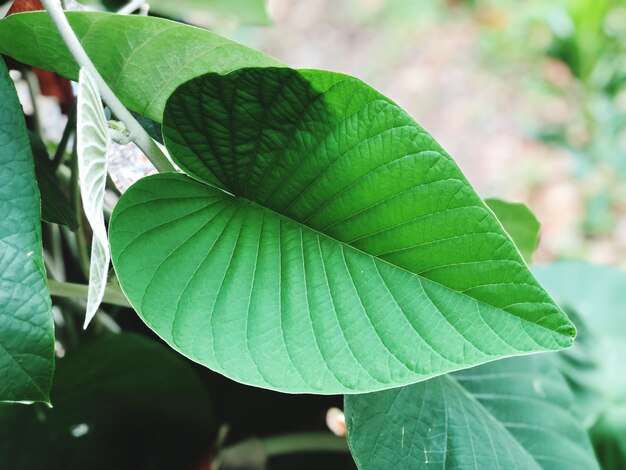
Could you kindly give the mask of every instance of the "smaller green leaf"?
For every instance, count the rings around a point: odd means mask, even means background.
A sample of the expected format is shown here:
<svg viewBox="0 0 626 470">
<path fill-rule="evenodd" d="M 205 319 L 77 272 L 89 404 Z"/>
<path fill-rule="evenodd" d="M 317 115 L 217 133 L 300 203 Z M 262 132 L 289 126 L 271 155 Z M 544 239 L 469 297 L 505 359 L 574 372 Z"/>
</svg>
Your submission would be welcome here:
<svg viewBox="0 0 626 470">
<path fill-rule="evenodd" d="M 540 224 L 537 218 L 525 204 L 508 202 L 500 199 L 489 198 L 484 201 L 494 213 L 512 239 L 527 263 L 531 262 L 539 241 Z"/>
<path fill-rule="evenodd" d="M 564 379 L 545 354 L 505 359 L 409 386 L 373 394 L 345 396 L 345 405 L 348 440 L 355 460 L 361 470 L 377 469 L 412 470 L 424 468 L 435 469 L 551 469 L 590 470 L 599 468 L 586 432 L 571 412 L 574 403 L 573 396 Z"/>
<path fill-rule="evenodd" d="M 35 172 L 41 195 L 41 203 L 42 219 L 50 223 L 54 223 L 67 226 L 73 231 L 78 228 L 78 223 L 76 215 L 67 197 L 63 191 L 57 178 L 44 143 L 39 136 L 29 131 L 30 142 L 35 160 Z"/>
<path fill-rule="evenodd" d="M 85 329 L 94 316 L 103 298 L 106 285 L 110 259 L 110 253 L 104 218 L 103 208 L 107 171 L 107 155 L 110 143 L 110 137 L 98 89 L 94 79 L 86 69 L 81 69 L 79 76 L 77 99 L 77 150 L 80 187 L 84 210 L 93 232 L 86 317 L 84 323 Z"/>
</svg>

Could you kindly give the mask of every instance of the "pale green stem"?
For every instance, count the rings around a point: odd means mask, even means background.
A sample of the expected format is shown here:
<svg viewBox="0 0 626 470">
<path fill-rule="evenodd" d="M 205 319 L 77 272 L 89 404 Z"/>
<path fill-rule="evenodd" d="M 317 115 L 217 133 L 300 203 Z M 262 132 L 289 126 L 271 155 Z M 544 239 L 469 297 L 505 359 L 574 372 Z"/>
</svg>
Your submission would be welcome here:
<svg viewBox="0 0 626 470">
<path fill-rule="evenodd" d="M 120 101 L 101 76 L 86 53 L 68 21 L 58 0 L 42 0 L 43 4 L 72 55 L 80 67 L 86 69 L 94 77 L 103 100 L 119 120 L 123 122 L 130 134 L 131 139 L 146 155 L 159 172 L 175 171 L 174 167 L 155 142 Z"/>
<path fill-rule="evenodd" d="M 140 9 L 144 4 L 146 0 L 131 0 L 130 2 L 123 7 L 118 10 L 117 13 L 126 15 L 131 14 L 136 10 Z"/>
<path fill-rule="evenodd" d="M 48 279 L 48 288 L 51 295 L 56 296 L 71 298 L 87 299 L 88 291 L 88 287 L 87 285 L 64 282 L 60 282 L 52 279 Z M 107 285 L 102 302 L 125 307 L 131 307 L 130 303 L 118 286 L 112 285 Z"/>
<path fill-rule="evenodd" d="M 90 268 L 90 257 L 87 242 L 83 225 L 81 196 L 78 179 L 77 152 L 77 144 L 75 139 L 72 153 L 71 168 L 70 191 L 73 207 L 77 218 L 78 226 L 75 232 L 77 244 L 77 256 L 81 270 L 85 278 L 89 280 Z"/>
<path fill-rule="evenodd" d="M 298 453 L 342 453 L 349 452 L 349 448 L 345 438 L 338 437 L 328 433 L 300 433 L 296 434 L 288 434 L 265 438 L 250 438 L 229 447 L 220 450 L 213 462 L 212 468 L 219 470 L 227 468 L 264 468 L 268 459 L 273 456 Z"/>
<path fill-rule="evenodd" d="M 38 107 L 38 98 L 41 94 L 41 91 L 38 79 L 34 72 L 30 70 L 26 70 L 24 73 L 24 79 L 27 85 L 31 99 L 33 114 L 33 118 L 34 132 L 39 135 L 41 135 L 41 124 L 40 115 Z"/>
<path fill-rule="evenodd" d="M 61 163 L 64 155 L 66 151 L 68 142 L 71 135 L 74 130 L 76 123 L 76 103 L 74 102 L 68 116 L 68 120 L 65 127 L 63 132 L 62 137 L 58 145 L 53 158 L 53 167 L 56 171 Z"/>
<path fill-rule="evenodd" d="M 275 436 L 262 439 L 262 443 L 268 456 L 272 456 L 296 453 L 309 452 L 349 452 L 348 444 L 345 438 L 340 437 L 327 433 L 300 433 L 296 434 L 291 434 Z"/>
</svg>

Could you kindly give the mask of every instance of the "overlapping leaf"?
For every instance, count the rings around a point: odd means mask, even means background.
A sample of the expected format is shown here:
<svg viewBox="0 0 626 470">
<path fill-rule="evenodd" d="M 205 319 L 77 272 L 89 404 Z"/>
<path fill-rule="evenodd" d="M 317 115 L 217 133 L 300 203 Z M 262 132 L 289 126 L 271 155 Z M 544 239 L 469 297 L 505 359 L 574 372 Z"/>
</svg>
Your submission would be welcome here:
<svg viewBox="0 0 626 470">
<path fill-rule="evenodd" d="M 524 203 L 514 203 L 495 198 L 489 198 L 484 201 L 495 214 L 515 243 L 526 262 L 530 263 L 539 241 L 540 224 L 536 217 Z"/>
<path fill-rule="evenodd" d="M 583 335 L 574 348 L 555 354 L 508 359 L 470 369 L 425 382 L 385 392 L 347 396 L 345 400 L 349 440 L 356 461 L 361 469 L 390 468 L 531 468 L 555 469 L 566 468 L 598 468 L 586 432 L 601 412 L 598 390 L 603 389 L 604 397 L 619 393 L 619 387 L 610 388 L 609 383 L 598 384 L 601 378 L 620 377 L 619 373 L 602 374 L 598 370 L 619 362 L 619 348 L 601 348 L 599 358 L 596 353 L 602 344 L 594 334 L 597 328 L 586 328 L 583 319 L 578 319 L 577 324 Z M 573 312 L 572 308 L 579 310 L 593 323 L 590 313 L 597 312 L 596 320 L 614 318 L 612 331 L 619 330 L 615 316 L 620 304 L 617 300 L 623 296 L 624 275 L 601 267 L 569 262 L 542 267 L 536 271 L 546 287 Z M 510 230 L 510 220 L 505 217 L 505 229 Z"/>
<path fill-rule="evenodd" d="M 121 101 L 129 108 L 156 121 L 161 121 L 164 104 L 168 96 L 182 83 L 194 77 L 207 72 L 225 73 L 241 67 L 279 65 L 277 61 L 263 54 L 205 30 L 166 20 L 151 17 L 129 16 L 91 12 L 68 12 L 67 17 L 87 53 L 101 74 Z M 78 67 L 45 11 L 12 15 L 0 21 L 0 53 L 9 55 L 24 63 L 52 71 L 74 80 L 78 79 Z"/>
<path fill-rule="evenodd" d="M 79 77 L 77 100 L 77 154 L 81 196 L 85 213 L 93 232 L 90 262 L 89 287 L 86 315 L 84 323 L 85 329 L 95 315 L 104 295 L 105 291 L 110 260 L 110 253 L 105 224 L 103 209 L 107 171 L 107 156 L 110 140 L 107 124 L 96 82 L 86 69 L 81 69 Z"/>
<path fill-rule="evenodd" d="M 33 157 L 21 107 L 14 86 L 4 62 L 0 59 L 0 205 L 2 212 L 0 225 L 0 401 L 47 401 L 54 368 L 54 334 L 51 310 L 51 303 L 46 286 L 46 275 L 42 257 L 40 196 L 35 177 Z"/>
<path fill-rule="evenodd" d="M 599 468 L 586 432 L 572 411 L 574 404 L 573 396 L 565 380 L 545 354 L 502 360 L 409 386 L 373 394 L 346 396 L 345 410 L 349 441 L 353 455 L 360 469 L 469 469 L 572 469 L 589 470 Z"/>
<path fill-rule="evenodd" d="M 164 118 L 164 140 L 177 164 L 196 179 L 181 174 L 161 174 L 140 180 L 123 195 L 111 218 L 110 237 L 113 259 L 123 290 L 146 323 L 181 353 L 241 382 L 291 392 L 354 393 L 395 387 L 504 356 L 570 346 L 574 328 L 530 273 L 510 239 L 448 155 L 399 107 L 355 78 L 328 72 L 268 68 L 240 70 L 226 75 L 208 74 L 182 85 L 169 99 Z M 225 188 L 229 194 L 207 184 Z"/>
</svg>

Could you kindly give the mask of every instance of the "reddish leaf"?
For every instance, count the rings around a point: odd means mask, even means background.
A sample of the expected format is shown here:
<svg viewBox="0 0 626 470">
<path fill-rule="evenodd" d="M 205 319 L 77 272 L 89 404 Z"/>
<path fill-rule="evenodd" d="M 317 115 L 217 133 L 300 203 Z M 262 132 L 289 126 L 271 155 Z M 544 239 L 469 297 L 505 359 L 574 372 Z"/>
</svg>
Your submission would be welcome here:
<svg viewBox="0 0 626 470">
<path fill-rule="evenodd" d="M 44 8 L 39 0 L 15 0 L 8 12 L 6 16 L 16 13 L 43 10 Z"/>
</svg>

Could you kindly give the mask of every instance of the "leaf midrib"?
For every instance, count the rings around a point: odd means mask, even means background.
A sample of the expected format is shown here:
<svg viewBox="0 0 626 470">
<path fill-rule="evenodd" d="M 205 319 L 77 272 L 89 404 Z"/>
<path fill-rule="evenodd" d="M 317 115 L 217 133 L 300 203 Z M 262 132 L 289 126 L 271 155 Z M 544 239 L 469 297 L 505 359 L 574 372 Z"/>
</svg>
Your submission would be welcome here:
<svg viewBox="0 0 626 470">
<path fill-rule="evenodd" d="M 572 339 L 572 337 L 552 329 L 540 324 L 519 316 L 478 299 L 461 292 L 402 267 L 394 264 L 382 258 L 370 254 L 356 247 L 330 236 L 307 225 L 249 199 L 241 196 L 236 196 L 222 189 L 211 185 L 208 185 L 203 181 L 194 180 L 199 183 L 220 190 L 226 195 L 234 199 L 238 199 L 258 207 L 264 211 L 268 211 L 284 220 L 287 220 L 311 231 L 323 237 L 341 245 L 357 251 L 366 256 L 377 260 L 396 269 L 401 270 L 413 276 L 419 277 L 420 283 L 431 283 L 446 289 L 446 290 L 462 296 L 470 300 L 513 316 L 533 326 L 539 327 L 550 332 L 558 334 L 562 337 Z"/>
</svg>

